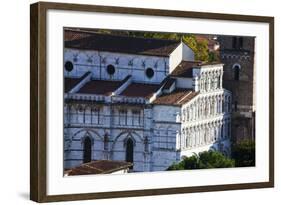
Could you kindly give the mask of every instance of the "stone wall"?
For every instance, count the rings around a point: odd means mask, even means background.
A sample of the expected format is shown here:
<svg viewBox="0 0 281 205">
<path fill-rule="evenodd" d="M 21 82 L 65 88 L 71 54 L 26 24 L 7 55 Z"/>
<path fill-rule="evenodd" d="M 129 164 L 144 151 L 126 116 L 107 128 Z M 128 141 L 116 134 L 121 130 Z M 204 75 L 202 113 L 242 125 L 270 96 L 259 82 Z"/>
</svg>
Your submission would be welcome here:
<svg viewBox="0 0 281 205">
<path fill-rule="evenodd" d="M 116 53 L 93 51 L 81 51 L 74 49 L 65 49 L 64 56 L 64 62 L 69 61 L 73 63 L 74 69 L 70 72 L 65 71 L 65 76 L 70 77 L 79 77 L 83 75 L 86 71 L 91 71 L 94 79 L 115 80 L 122 80 L 128 75 L 132 75 L 132 80 L 136 82 L 156 83 L 160 83 L 166 76 L 169 72 L 169 65 L 168 58 L 164 57 L 137 55 L 130 54 Z M 150 78 L 146 76 L 146 68 L 152 68 L 154 72 L 154 76 Z M 108 64 L 114 66 L 115 70 L 114 74 L 110 75 L 107 71 Z"/>
<path fill-rule="evenodd" d="M 232 92 L 232 126 L 233 140 L 235 141 L 245 139 L 255 139 L 255 117 L 255 69 L 254 65 L 255 49 L 255 37 L 247 37 L 225 36 L 220 36 L 219 38 L 221 51 L 220 52 L 220 56 L 221 60 L 224 64 L 224 71 L 223 86 Z M 235 42 L 239 45 L 234 46 Z M 235 71 L 236 68 L 238 72 Z M 237 79 L 237 75 L 239 76 Z"/>
</svg>

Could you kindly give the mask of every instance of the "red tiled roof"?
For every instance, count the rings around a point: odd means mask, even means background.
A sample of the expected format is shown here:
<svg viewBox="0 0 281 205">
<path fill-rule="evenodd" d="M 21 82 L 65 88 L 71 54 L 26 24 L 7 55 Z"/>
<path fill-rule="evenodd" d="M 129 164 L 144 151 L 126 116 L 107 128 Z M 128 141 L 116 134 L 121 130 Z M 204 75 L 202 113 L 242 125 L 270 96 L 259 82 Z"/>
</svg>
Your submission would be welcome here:
<svg viewBox="0 0 281 205">
<path fill-rule="evenodd" d="M 65 77 L 64 80 L 64 92 L 66 93 L 68 92 L 75 86 L 80 82 L 80 78 L 69 78 Z"/>
<path fill-rule="evenodd" d="M 152 96 L 160 87 L 160 85 L 148 84 L 136 83 L 132 83 L 119 95 L 122 95 L 130 97 L 141 97 L 148 98 Z"/>
<path fill-rule="evenodd" d="M 94 161 L 87 163 L 81 165 L 71 169 L 65 171 L 65 174 L 69 176 L 78 175 L 97 174 L 106 174 L 121 170 L 126 169 L 127 169 L 133 165 L 133 164 L 128 162 L 122 161 L 101 160 L 100 160 L 96 161 Z"/>
<path fill-rule="evenodd" d="M 199 92 L 195 92 L 189 89 L 175 89 L 173 92 L 169 93 L 164 93 L 160 96 L 156 98 L 153 102 L 153 104 L 162 105 L 181 105 L 186 103 L 196 96 L 198 93 Z"/>
<path fill-rule="evenodd" d="M 113 52 L 117 52 L 135 54 L 145 55 L 162 56 L 169 56 L 180 43 L 180 41 L 171 40 L 165 39 L 147 38 L 126 36 L 119 35 L 107 34 L 95 32 L 73 30 L 69 30 L 65 29 L 64 34 L 65 38 L 64 45 L 67 49 L 68 48 L 104 51 Z"/>
<path fill-rule="evenodd" d="M 65 77 L 64 80 L 64 92 L 66 93 L 68 92 L 73 88 L 86 77 L 92 72 L 87 71 L 89 72 L 84 73 L 80 78 L 71 78 Z"/>
<path fill-rule="evenodd" d="M 190 78 L 194 77 L 192 75 L 192 68 L 197 67 L 198 67 L 201 62 L 187 61 L 181 61 L 181 63 L 172 71 L 171 76 L 178 77 L 185 77 Z"/>
<path fill-rule="evenodd" d="M 79 39 L 84 38 L 90 36 L 90 33 L 84 32 L 80 32 L 69 30 L 66 29 L 64 32 L 64 41 L 70 41 Z"/>
<path fill-rule="evenodd" d="M 92 80 L 88 82 L 76 93 L 92 94 L 105 95 L 111 95 L 111 93 L 115 91 L 120 85 L 121 87 L 122 82 L 120 81 L 115 81 L 97 80 Z"/>
</svg>

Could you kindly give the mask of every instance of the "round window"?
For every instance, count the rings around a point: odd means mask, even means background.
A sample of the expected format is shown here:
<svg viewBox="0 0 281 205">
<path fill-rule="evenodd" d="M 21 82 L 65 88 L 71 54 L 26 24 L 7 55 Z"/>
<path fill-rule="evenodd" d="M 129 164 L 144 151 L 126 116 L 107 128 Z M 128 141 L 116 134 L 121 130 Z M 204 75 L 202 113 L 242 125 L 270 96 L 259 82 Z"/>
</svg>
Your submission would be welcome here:
<svg viewBox="0 0 281 205">
<path fill-rule="evenodd" d="M 67 61 L 64 66 L 67 71 L 70 72 L 73 70 L 73 63 L 69 61 Z"/>
<path fill-rule="evenodd" d="M 115 67 L 112 65 L 108 65 L 107 68 L 107 72 L 109 75 L 113 75 L 115 72 Z"/>
<path fill-rule="evenodd" d="M 146 75 L 148 78 L 152 78 L 154 75 L 154 70 L 151 68 L 147 68 L 146 71 Z"/>
</svg>

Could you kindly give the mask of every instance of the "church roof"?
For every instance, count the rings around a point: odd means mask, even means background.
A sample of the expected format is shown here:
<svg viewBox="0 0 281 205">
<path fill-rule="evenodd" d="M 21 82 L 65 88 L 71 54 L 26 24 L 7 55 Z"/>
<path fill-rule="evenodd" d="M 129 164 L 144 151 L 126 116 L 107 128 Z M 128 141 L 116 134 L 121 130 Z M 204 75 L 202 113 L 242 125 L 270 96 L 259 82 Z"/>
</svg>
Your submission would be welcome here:
<svg viewBox="0 0 281 205">
<path fill-rule="evenodd" d="M 90 72 L 86 72 L 86 73 L 82 75 L 82 76 L 78 78 L 74 78 L 66 77 L 64 79 L 64 92 L 66 93 L 68 92 L 73 88 L 85 78 Z"/>
<path fill-rule="evenodd" d="M 120 95 L 131 97 L 138 97 L 149 98 L 159 89 L 161 85 L 159 83 L 158 85 L 152 84 L 135 83 L 131 83 Z"/>
<path fill-rule="evenodd" d="M 80 78 L 71 78 L 65 77 L 64 80 L 64 92 L 66 93 L 68 92 L 80 82 Z"/>
<path fill-rule="evenodd" d="M 97 174 L 107 174 L 115 172 L 121 170 L 128 169 L 131 165 L 132 167 L 132 163 L 127 162 L 123 161 L 119 161 L 103 160 L 97 160 L 99 161 L 94 161 L 87 163 L 85 163 L 81 165 L 65 171 L 65 174 L 69 176 L 78 175 Z"/>
<path fill-rule="evenodd" d="M 116 81 L 98 80 L 92 80 L 88 82 L 85 85 L 80 88 L 77 93 L 90 94 L 105 95 L 109 96 L 110 95 L 122 85 L 122 81 Z"/>
<path fill-rule="evenodd" d="M 164 93 L 156 98 L 152 103 L 158 105 L 175 105 L 179 106 L 184 104 L 188 102 L 195 97 L 198 93 L 199 92 L 194 92 L 193 90 L 189 89 L 184 89 L 178 88 L 176 89 L 170 93 Z"/>
<path fill-rule="evenodd" d="M 170 75 L 170 76 L 174 77 L 178 77 L 191 78 L 193 77 L 192 70 L 194 68 L 199 68 L 203 66 L 215 65 L 222 64 L 221 62 L 210 62 L 192 61 L 181 61 L 178 65 L 172 72 Z"/>
<path fill-rule="evenodd" d="M 86 32 L 80 32 L 73 30 L 68 30 L 66 29 L 64 33 L 64 41 L 70 41 L 79 39 L 87 37 L 91 35 L 90 33 Z"/>
<path fill-rule="evenodd" d="M 169 40 L 165 39 L 147 38 L 126 36 L 98 33 L 97 32 L 66 30 L 64 35 L 65 39 L 64 43 L 66 48 L 103 51 L 123 53 L 143 55 L 162 56 L 168 56 L 177 48 L 181 41 Z"/>
<path fill-rule="evenodd" d="M 192 75 L 192 68 L 197 67 L 198 67 L 200 62 L 192 61 L 181 61 L 179 65 L 172 71 L 171 76 L 176 77 L 183 77 L 190 78 L 194 77 Z"/>
</svg>

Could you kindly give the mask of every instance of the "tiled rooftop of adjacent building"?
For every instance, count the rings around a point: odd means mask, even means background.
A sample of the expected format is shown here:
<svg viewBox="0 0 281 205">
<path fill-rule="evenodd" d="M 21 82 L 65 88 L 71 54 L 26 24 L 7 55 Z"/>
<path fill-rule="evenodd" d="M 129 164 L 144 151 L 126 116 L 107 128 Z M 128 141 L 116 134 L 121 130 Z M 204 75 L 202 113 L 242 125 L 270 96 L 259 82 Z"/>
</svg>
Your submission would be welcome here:
<svg viewBox="0 0 281 205">
<path fill-rule="evenodd" d="M 121 170 L 127 169 L 132 166 L 132 163 L 123 161 L 119 161 L 103 160 L 97 160 L 99 161 L 94 161 L 87 163 L 85 163 L 81 165 L 65 171 L 65 174 L 69 176 L 79 175 L 98 174 L 106 174 L 115 172 Z"/>
</svg>

